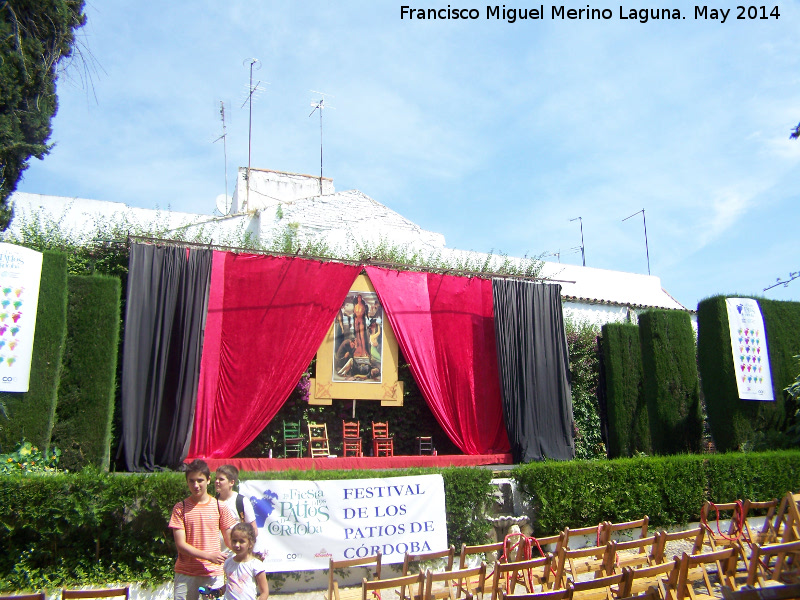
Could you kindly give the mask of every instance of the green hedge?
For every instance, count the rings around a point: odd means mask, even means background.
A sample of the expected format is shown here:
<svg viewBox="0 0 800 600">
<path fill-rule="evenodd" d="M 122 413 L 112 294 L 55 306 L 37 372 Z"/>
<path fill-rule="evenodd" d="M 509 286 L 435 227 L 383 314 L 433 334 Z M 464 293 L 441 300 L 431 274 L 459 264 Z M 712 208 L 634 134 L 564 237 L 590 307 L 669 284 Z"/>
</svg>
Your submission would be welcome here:
<svg viewBox="0 0 800 600">
<path fill-rule="evenodd" d="M 689 314 L 681 311 L 651 310 L 639 316 L 639 329 L 642 360 L 643 388 L 648 410 L 652 448 L 655 454 L 673 454 L 700 450 L 702 435 L 702 420 L 696 359 L 695 339 Z"/>
<path fill-rule="evenodd" d="M 661 457 L 622 458 L 609 461 L 581 461 L 532 463 L 516 467 L 512 473 L 522 493 L 529 497 L 535 518 L 533 524 L 536 535 L 548 535 L 569 527 L 587 526 L 606 520 L 621 522 L 648 515 L 653 528 L 684 524 L 698 521 L 702 505 L 705 501 L 728 502 L 738 499 L 766 500 L 785 495 L 787 491 L 800 489 L 800 451 L 716 455 L 680 455 Z"/>
<path fill-rule="evenodd" d="M 108 471 L 110 460 L 111 430 L 115 400 L 117 356 L 120 320 L 120 282 L 117 277 L 98 276 L 68 276 L 68 289 L 67 336 L 56 413 L 51 442 L 63 452 L 59 463 L 62 469 L 78 470 L 90 464 Z"/>
<path fill-rule="evenodd" d="M 647 406 L 643 391 L 640 342 L 638 327 L 631 324 L 614 323 L 604 325 L 602 329 L 608 417 L 608 452 L 610 458 L 628 457 L 640 453 L 652 454 Z"/>
<path fill-rule="evenodd" d="M 698 362 L 709 425 L 716 448 L 723 452 L 747 448 L 763 436 L 778 430 L 785 420 L 784 388 L 793 380 L 796 373 L 796 360 L 792 357 L 800 352 L 800 303 L 780 302 L 759 299 L 765 324 L 775 398 L 775 402 L 748 401 L 739 399 L 730 339 L 729 324 L 725 296 L 716 296 L 702 300 L 698 306 Z"/>
<path fill-rule="evenodd" d="M 170 512 L 175 503 L 188 495 L 183 473 L 133 474 L 110 474 L 88 467 L 78 474 L 10 476 L 0 478 L 0 538 L 0 593 L 137 580 L 154 585 L 172 579 L 175 553 L 174 544 L 166 529 Z M 491 500 L 491 471 L 484 469 L 450 468 L 441 470 L 414 469 L 385 472 L 367 471 L 293 471 L 277 473 L 241 473 L 242 479 L 358 479 L 441 473 L 444 479 L 448 521 L 448 544 L 484 543 L 491 526 L 483 517 L 485 507 Z"/>
<path fill-rule="evenodd" d="M 49 447 L 66 333 L 67 277 L 67 259 L 65 253 L 45 251 L 43 257 L 31 367 L 29 391 L 25 393 L 1 393 L 0 399 L 6 406 L 9 418 L 0 428 L 0 452 L 11 452 L 17 443 L 23 438 L 44 449 Z"/>
</svg>

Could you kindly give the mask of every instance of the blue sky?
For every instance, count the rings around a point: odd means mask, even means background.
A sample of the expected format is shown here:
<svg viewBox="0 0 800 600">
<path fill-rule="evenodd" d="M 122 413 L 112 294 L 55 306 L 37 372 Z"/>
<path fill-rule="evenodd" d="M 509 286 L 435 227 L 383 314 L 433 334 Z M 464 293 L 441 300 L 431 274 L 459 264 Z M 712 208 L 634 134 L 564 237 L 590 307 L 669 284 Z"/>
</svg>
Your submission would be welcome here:
<svg viewBox="0 0 800 600">
<path fill-rule="evenodd" d="M 647 273 L 641 214 L 623 223 L 622 219 L 645 208 L 651 271 L 674 297 L 690 308 L 711 294 L 752 294 L 800 269 L 800 142 L 788 139 L 800 116 L 800 0 L 780 1 L 778 19 L 738 20 L 736 7 L 707 5 L 732 9 L 725 23 L 694 18 L 694 5 L 683 2 L 622 5 L 624 13 L 643 7 L 679 9 L 684 19 L 643 22 L 619 19 L 620 4 L 589 4 L 613 13 L 609 20 L 552 20 L 552 4 L 544 4 L 545 19 L 511 22 L 486 18 L 486 4 L 449 2 L 452 8 L 477 8 L 479 20 L 400 20 L 402 1 L 276 2 L 125 1 L 87 4 L 88 23 L 79 38 L 97 66 L 88 87 L 76 62 L 59 81 L 60 110 L 54 121 L 53 152 L 42 161 L 33 159 L 19 191 L 116 201 L 136 206 L 210 214 L 225 185 L 219 107 L 221 99 L 227 108 L 229 193 L 236 167 L 247 165 L 246 58 L 260 58 L 256 79 L 269 83 L 253 105 L 252 166 L 302 173 L 319 173 L 319 120 L 309 116 L 316 89 L 331 94 L 324 117 L 325 175 L 333 178 L 337 190 L 358 189 L 429 230 L 443 233 L 449 247 L 522 256 L 561 252 L 561 262 L 580 264 L 580 229 L 575 217 L 582 217 L 587 267 Z M 763 293 L 773 299 L 800 300 L 800 280 Z M 536 8 L 540 5 L 511 1 L 506 8 Z M 430 2 L 412 8 L 447 8 L 448 3 Z M 581 2 L 563 5 L 575 9 L 587 7 Z"/>
</svg>

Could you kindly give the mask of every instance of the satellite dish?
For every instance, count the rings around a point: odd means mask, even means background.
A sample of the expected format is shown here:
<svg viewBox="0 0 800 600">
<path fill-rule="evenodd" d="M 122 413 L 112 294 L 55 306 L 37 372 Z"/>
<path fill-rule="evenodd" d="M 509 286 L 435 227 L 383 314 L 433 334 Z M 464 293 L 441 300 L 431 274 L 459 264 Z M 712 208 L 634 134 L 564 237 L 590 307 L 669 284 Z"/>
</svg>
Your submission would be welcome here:
<svg viewBox="0 0 800 600">
<path fill-rule="evenodd" d="M 221 194 L 216 197 L 216 208 L 219 213 L 224 216 L 229 214 L 231 209 L 232 203 L 232 197 L 226 194 Z"/>
</svg>

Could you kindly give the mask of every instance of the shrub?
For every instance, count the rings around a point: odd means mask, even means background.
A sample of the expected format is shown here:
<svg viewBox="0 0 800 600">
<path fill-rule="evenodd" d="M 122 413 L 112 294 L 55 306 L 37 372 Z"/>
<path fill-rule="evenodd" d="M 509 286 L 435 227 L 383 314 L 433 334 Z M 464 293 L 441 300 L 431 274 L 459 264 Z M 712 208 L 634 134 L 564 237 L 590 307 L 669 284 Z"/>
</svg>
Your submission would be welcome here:
<svg viewBox="0 0 800 600">
<path fill-rule="evenodd" d="M 581 459 L 606 458 L 606 449 L 602 437 L 599 403 L 597 393 L 599 374 L 599 362 L 597 337 L 599 332 L 598 328 L 592 324 L 565 319 L 565 325 L 569 354 L 573 412 L 575 427 L 575 457 Z"/>
<path fill-rule="evenodd" d="M 61 452 L 56 448 L 52 448 L 43 452 L 24 439 L 16 447 L 13 452 L 0 455 L 0 475 L 15 475 L 31 473 L 49 473 L 56 472 Z"/>
</svg>

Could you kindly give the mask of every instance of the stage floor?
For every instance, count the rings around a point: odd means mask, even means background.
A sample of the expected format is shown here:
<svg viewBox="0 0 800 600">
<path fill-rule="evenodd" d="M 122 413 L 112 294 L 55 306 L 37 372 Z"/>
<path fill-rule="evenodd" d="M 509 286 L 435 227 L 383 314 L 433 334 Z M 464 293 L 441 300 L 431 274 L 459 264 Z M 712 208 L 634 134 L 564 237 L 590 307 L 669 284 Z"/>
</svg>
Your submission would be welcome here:
<svg viewBox="0 0 800 600">
<path fill-rule="evenodd" d="M 295 470 L 374 470 L 397 469 L 415 467 L 483 466 L 490 465 L 512 465 L 512 454 L 490 454 L 488 455 L 421 455 L 382 457 L 354 457 L 312 458 L 256 458 L 204 459 L 212 471 L 221 465 L 228 464 L 236 466 L 240 471 L 261 472 Z"/>
</svg>

